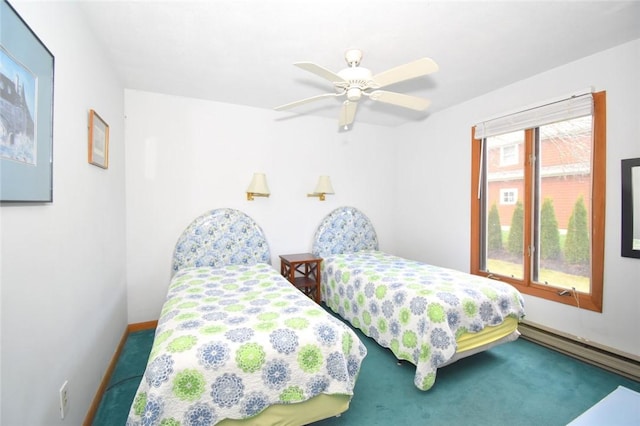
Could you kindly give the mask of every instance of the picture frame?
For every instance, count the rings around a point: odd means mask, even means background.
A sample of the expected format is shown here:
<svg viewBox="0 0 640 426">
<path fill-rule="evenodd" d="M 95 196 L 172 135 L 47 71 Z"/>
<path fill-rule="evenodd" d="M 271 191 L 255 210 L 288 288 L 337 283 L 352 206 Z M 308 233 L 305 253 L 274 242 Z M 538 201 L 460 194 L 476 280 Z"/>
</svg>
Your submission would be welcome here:
<svg viewBox="0 0 640 426">
<path fill-rule="evenodd" d="M 640 158 L 634 158 L 621 160 L 621 177 L 622 197 L 621 214 L 622 218 L 621 223 L 621 254 L 623 257 L 640 258 Z"/>
<path fill-rule="evenodd" d="M 0 26 L 2 30 L 2 36 L 0 40 L 0 105 L 2 112 L 0 116 L 0 202 L 53 202 L 53 105 L 54 83 L 54 56 L 9 3 L 5 0 L 0 0 Z"/>
<path fill-rule="evenodd" d="M 109 160 L 109 126 L 92 108 L 89 112 L 89 128 L 88 151 L 88 162 L 96 166 L 106 169 L 108 168 Z"/>
</svg>

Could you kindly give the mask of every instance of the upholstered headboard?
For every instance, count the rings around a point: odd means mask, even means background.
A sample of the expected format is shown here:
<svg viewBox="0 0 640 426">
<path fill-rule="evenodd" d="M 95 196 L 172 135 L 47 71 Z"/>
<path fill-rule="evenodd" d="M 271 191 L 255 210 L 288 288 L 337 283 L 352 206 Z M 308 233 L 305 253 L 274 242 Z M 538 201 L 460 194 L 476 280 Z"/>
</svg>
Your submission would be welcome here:
<svg viewBox="0 0 640 426">
<path fill-rule="evenodd" d="M 233 264 L 241 264 L 270 263 L 270 250 L 263 231 L 252 218 L 240 211 L 228 208 L 222 208 L 209 211 L 196 218 L 181 234 L 175 246 L 173 257 L 172 268 L 173 273 L 183 268 L 197 266 L 205 266 L 218 267 Z"/>
<path fill-rule="evenodd" d="M 324 218 L 316 231 L 313 242 L 312 253 L 322 257 L 333 254 L 350 253 L 365 250 L 378 250 L 378 239 L 374 228 L 368 217 L 354 207 L 341 207 L 336 209 Z"/>
</svg>

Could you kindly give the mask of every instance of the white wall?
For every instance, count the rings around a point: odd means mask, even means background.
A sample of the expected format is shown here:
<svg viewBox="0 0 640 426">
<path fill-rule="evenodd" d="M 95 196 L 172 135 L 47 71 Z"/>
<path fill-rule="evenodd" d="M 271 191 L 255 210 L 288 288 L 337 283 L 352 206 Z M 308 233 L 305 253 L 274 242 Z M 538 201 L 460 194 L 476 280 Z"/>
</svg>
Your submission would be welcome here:
<svg viewBox="0 0 640 426">
<path fill-rule="evenodd" d="M 413 258 L 469 272 L 470 208 L 471 127 L 478 122 L 521 107 L 561 96 L 586 87 L 607 91 L 607 164 L 604 299 L 603 310 L 601 314 L 547 301 L 540 298 L 525 295 L 527 320 L 635 355 L 640 357 L 640 334 L 637 329 L 640 319 L 640 260 L 620 257 L 620 226 L 621 208 L 620 159 L 640 157 L 640 80 L 637 73 L 640 68 L 640 39 L 515 83 L 434 115 L 425 122 L 402 127 L 399 148 L 398 188 L 396 217 L 398 229 L 397 253 Z"/>
<path fill-rule="evenodd" d="M 55 57 L 53 168 L 53 204 L 14 205 L 4 204 L 0 207 L 0 233 L 2 252 L 0 264 L 1 308 L 1 368 L 2 410 L 0 420 L 1 425 L 26 425 L 81 424 L 100 381 L 126 326 L 124 171 L 123 88 L 112 72 L 73 3 L 39 3 L 11 1 L 14 6 Z M 110 126 L 110 168 L 106 170 L 87 164 L 87 124 L 89 108 L 96 109 Z M 69 411 L 64 421 L 60 419 L 58 408 L 58 391 L 64 380 L 69 380 Z"/>
<path fill-rule="evenodd" d="M 395 154 L 397 146 L 391 139 L 392 129 L 358 123 L 352 132 L 337 133 L 337 120 L 299 116 L 240 106 L 131 90 L 125 93 L 127 178 L 127 274 L 130 323 L 157 319 L 168 287 L 172 254 L 176 240 L 184 228 L 199 215 L 211 209 L 226 207 L 238 209 L 253 217 L 266 234 L 271 250 L 272 264 L 279 269 L 279 255 L 310 251 L 314 231 L 326 213 L 344 205 L 356 206 L 368 215 L 379 230 L 381 246 L 393 251 L 392 221 L 393 207 L 389 202 L 395 189 Z M 247 202 L 245 192 L 254 172 L 265 172 L 272 196 Z M 322 202 L 306 196 L 315 186 L 320 174 L 330 175 L 336 193 Z"/>
</svg>

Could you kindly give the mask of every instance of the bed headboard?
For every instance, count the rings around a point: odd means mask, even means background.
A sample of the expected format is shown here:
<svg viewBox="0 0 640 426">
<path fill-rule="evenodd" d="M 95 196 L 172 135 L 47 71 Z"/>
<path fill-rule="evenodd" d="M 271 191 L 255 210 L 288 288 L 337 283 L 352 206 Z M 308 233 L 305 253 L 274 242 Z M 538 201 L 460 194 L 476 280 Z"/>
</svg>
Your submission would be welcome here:
<svg viewBox="0 0 640 426">
<path fill-rule="evenodd" d="M 172 268 L 173 273 L 183 268 L 197 266 L 207 266 L 218 267 L 233 264 L 241 264 L 270 263 L 270 250 L 265 236 L 262 230 L 252 218 L 240 211 L 228 208 L 222 208 L 209 211 L 196 218 L 181 234 L 175 246 L 173 257 Z"/>
<path fill-rule="evenodd" d="M 312 250 L 312 254 L 322 257 L 332 254 L 350 253 L 365 250 L 378 250 L 378 239 L 374 228 L 368 217 L 354 207 L 341 207 L 336 209 L 325 217 L 316 231 L 313 242 Z"/>
</svg>

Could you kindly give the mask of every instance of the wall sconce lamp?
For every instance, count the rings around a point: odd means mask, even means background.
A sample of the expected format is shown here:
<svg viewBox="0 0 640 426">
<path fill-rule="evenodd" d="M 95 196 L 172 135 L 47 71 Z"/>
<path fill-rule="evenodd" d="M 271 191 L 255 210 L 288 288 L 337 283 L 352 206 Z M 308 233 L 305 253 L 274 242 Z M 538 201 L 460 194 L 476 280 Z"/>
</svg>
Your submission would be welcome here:
<svg viewBox="0 0 640 426">
<path fill-rule="evenodd" d="M 306 195 L 309 197 L 319 197 L 319 201 L 325 201 L 325 194 L 334 194 L 334 190 L 331 183 L 329 176 L 320 176 L 317 184 L 315 189 L 313 193 Z"/>
<path fill-rule="evenodd" d="M 254 200 L 254 197 L 269 197 L 270 193 L 266 180 L 266 177 L 264 173 L 254 173 L 253 177 L 249 186 L 247 189 L 247 200 L 251 201 Z"/>
</svg>

